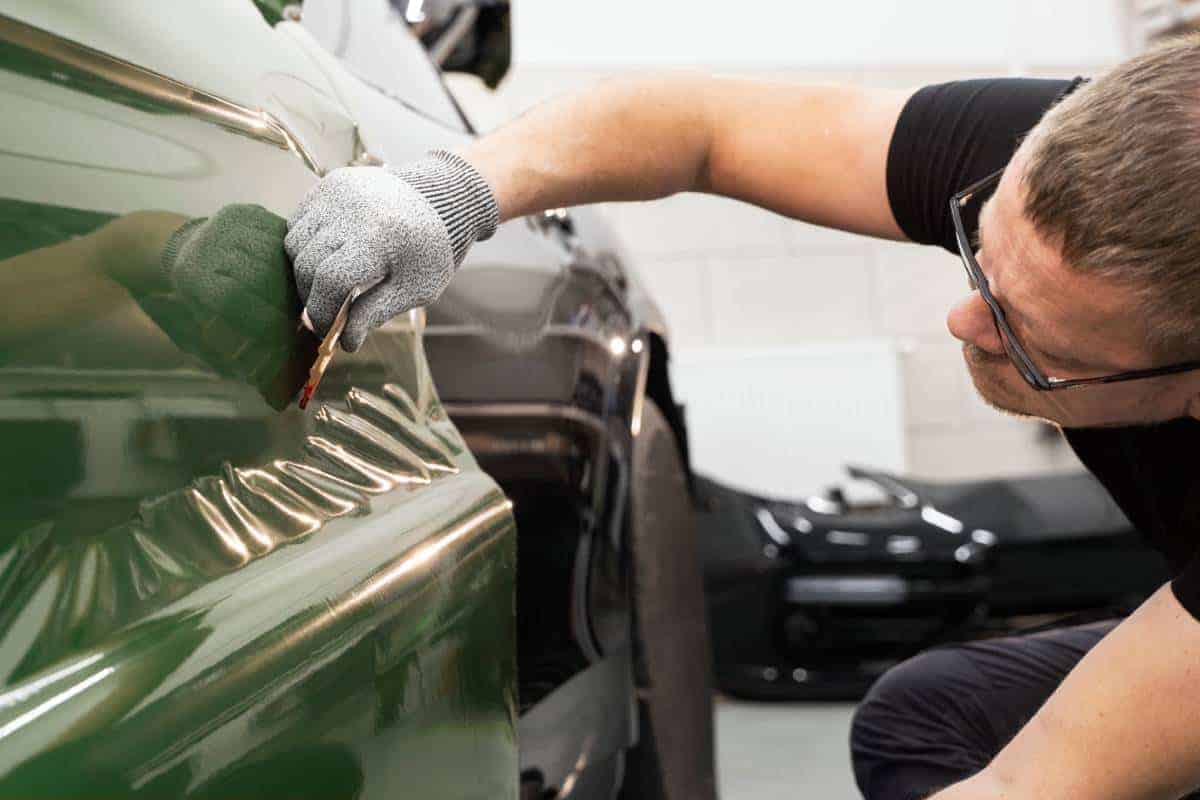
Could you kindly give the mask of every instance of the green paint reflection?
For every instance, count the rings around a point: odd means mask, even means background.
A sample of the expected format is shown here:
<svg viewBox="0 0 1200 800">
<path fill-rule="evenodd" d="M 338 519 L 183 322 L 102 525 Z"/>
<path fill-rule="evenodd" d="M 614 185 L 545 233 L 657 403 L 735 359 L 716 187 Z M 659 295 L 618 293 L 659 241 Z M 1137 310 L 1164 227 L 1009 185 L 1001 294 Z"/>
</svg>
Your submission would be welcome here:
<svg viewBox="0 0 1200 800">
<path fill-rule="evenodd" d="M 240 379 L 255 387 L 273 409 L 285 408 L 301 384 L 315 349 L 315 338 L 297 325 L 301 306 L 282 244 L 286 222 L 257 205 L 229 205 L 207 219 L 190 219 L 168 212 L 146 211 L 115 217 L 8 200 L 0 208 L 8 232 L 0 236 L 0 297 L 6 298 L 6 314 L 0 322 L 0 366 L 46 365 L 46 339 L 108 315 L 131 297 L 172 342 L 223 377 Z M 115 353 L 97 355 L 110 364 Z M 45 242 L 58 233 L 58 241 Z"/>
<path fill-rule="evenodd" d="M 15 684 L 74 651 L 104 640 L 129 622 L 188 593 L 231 566 L 202 528 L 184 526 L 172 490 L 268 450 L 275 438 L 263 420 L 294 398 L 315 349 L 315 338 L 297 327 L 300 304 L 282 248 L 285 221 L 256 206 L 227 206 L 208 219 L 192 220 L 166 212 L 139 212 L 122 216 L 4 199 L 0 203 L 0 436 L 6 444 L 0 473 L 0 686 Z"/>
</svg>

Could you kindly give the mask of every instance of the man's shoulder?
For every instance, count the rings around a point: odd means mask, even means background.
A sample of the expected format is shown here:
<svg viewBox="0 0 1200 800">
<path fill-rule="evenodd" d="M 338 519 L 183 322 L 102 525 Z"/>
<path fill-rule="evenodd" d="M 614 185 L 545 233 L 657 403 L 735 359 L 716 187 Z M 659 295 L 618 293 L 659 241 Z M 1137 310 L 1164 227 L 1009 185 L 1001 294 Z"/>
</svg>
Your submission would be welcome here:
<svg viewBox="0 0 1200 800">
<path fill-rule="evenodd" d="M 887 178 L 888 197 L 895 219 L 906 237 L 914 242 L 939 246 L 956 253 L 956 244 L 947 209 L 950 198 L 961 189 L 1006 166 L 1024 136 L 1059 99 L 1080 85 L 1083 79 L 995 78 L 958 80 L 927 85 L 914 92 L 899 115 L 888 151 Z M 963 221 L 973 231 L 976 220 L 969 213 Z"/>
</svg>

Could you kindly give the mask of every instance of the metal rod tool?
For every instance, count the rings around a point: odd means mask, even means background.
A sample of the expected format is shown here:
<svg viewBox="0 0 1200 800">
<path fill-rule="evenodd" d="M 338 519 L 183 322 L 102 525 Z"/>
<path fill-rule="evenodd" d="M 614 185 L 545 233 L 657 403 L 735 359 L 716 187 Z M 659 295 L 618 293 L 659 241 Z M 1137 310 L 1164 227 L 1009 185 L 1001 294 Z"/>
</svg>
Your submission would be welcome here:
<svg viewBox="0 0 1200 800">
<path fill-rule="evenodd" d="M 317 356 L 310 370 L 298 404 L 301 409 L 305 409 L 331 362 L 348 319 L 350 307 L 357 298 L 373 287 L 375 283 L 354 287 L 344 300 L 327 333 L 319 346 Z"/>
</svg>

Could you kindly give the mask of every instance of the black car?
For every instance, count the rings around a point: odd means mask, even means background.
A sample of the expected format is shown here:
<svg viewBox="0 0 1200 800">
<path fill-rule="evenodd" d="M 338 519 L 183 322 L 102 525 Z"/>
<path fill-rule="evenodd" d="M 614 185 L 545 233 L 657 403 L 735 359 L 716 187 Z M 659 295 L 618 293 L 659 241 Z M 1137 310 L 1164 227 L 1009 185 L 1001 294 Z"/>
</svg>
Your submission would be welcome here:
<svg viewBox="0 0 1200 800">
<path fill-rule="evenodd" d="M 793 502 L 762 497 L 699 478 L 700 535 L 717 685 L 728 694 L 761 699 L 857 699 L 888 668 L 928 646 L 1125 613 L 1167 580 L 1165 561 L 1144 543 L 1103 487 L 1088 474 L 944 483 L 913 480 L 871 470 L 850 469 L 851 479 L 874 486 L 868 501 L 852 501 L 842 489 Z"/>
</svg>

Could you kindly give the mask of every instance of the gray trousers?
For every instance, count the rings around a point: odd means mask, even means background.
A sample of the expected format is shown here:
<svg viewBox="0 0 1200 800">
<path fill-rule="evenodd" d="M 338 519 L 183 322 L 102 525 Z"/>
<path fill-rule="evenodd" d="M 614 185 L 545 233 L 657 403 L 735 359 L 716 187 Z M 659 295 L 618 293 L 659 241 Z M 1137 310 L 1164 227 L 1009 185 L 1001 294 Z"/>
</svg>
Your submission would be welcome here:
<svg viewBox="0 0 1200 800">
<path fill-rule="evenodd" d="M 850 734 L 855 781 L 866 800 L 923 800 L 939 790 L 981 771 L 1043 704 L 1075 664 L 1120 621 L 1110 620 L 1091 624 L 932 649 L 894 667 L 880 678 L 857 709 Z"/>
</svg>

